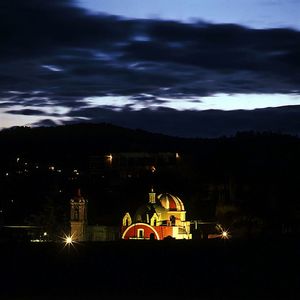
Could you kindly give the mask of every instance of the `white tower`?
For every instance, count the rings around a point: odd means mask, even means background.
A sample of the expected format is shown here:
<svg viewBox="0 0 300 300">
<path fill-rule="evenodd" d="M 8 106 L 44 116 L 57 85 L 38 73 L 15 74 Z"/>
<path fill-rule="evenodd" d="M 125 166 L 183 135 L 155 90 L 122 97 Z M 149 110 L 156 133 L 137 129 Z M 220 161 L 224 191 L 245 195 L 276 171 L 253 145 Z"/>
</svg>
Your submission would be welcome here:
<svg viewBox="0 0 300 300">
<path fill-rule="evenodd" d="M 70 201 L 71 216 L 70 220 L 71 226 L 71 235 L 75 241 L 85 241 L 86 239 L 87 216 L 87 203 L 88 201 L 84 199 L 81 195 L 80 189 L 78 189 L 76 195 Z"/>
</svg>

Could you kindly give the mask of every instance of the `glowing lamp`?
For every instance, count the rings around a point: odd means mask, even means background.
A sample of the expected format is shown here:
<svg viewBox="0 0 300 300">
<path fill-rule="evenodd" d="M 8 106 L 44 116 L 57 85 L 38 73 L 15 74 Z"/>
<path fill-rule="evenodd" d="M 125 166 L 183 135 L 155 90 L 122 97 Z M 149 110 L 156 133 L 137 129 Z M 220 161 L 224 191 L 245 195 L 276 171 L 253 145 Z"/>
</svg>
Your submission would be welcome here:
<svg viewBox="0 0 300 300">
<path fill-rule="evenodd" d="M 226 231 L 222 231 L 221 236 L 222 239 L 229 239 L 229 233 Z"/>
<path fill-rule="evenodd" d="M 65 239 L 65 244 L 69 245 L 73 243 L 73 241 L 72 236 L 67 236 Z"/>
</svg>

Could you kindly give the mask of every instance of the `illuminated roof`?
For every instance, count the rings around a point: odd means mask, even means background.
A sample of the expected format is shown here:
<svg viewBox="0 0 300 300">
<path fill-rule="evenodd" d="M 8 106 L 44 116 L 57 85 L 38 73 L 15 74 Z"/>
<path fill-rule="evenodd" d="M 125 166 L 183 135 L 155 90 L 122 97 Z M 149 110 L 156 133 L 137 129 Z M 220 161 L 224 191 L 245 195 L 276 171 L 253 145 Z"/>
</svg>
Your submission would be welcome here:
<svg viewBox="0 0 300 300">
<path fill-rule="evenodd" d="M 158 195 L 158 199 L 163 207 L 168 210 L 173 211 L 183 211 L 185 210 L 184 205 L 181 199 L 176 196 L 172 195 L 168 193 L 166 193 Z"/>
</svg>

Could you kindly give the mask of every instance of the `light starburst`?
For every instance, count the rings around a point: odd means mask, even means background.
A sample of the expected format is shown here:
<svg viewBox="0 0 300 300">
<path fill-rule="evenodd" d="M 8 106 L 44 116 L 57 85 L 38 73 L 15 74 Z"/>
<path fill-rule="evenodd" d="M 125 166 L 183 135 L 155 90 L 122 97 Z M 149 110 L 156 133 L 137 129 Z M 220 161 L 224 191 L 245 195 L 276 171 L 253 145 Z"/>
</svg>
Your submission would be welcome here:
<svg viewBox="0 0 300 300">
<path fill-rule="evenodd" d="M 76 242 L 74 239 L 74 234 L 70 235 L 64 234 L 64 236 L 62 238 L 64 245 L 64 247 L 70 247 L 70 246 L 74 247 L 74 245 Z"/>
<path fill-rule="evenodd" d="M 221 239 L 222 239 L 226 240 L 230 238 L 230 234 L 229 234 L 228 230 L 222 230 L 221 235 Z"/>
</svg>

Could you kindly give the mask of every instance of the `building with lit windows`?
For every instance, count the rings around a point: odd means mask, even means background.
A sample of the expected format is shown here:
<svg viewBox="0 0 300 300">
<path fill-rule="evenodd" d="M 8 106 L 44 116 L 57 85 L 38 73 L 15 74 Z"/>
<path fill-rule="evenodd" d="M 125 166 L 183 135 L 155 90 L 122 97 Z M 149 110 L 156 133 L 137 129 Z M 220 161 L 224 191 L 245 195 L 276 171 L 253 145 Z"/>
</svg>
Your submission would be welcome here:
<svg viewBox="0 0 300 300">
<path fill-rule="evenodd" d="M 162 240 L 166 238 L 183 239 L 191 239 L 192 237 L 190 230 L 190 222 L 186 220 L 186 212 L 182 200 L 177 197 L 167 193 L 157 195 L 152 189 L 149 195 L 149 201 L 137 209 L 137 210 L 132 216 L 128 211 L 124 216 L 122 222 L 121 235 L 123 239 L 127 240 L 131 239 L 144 240 Z"/>
<path fill-rule="evenodd" d="M 158 169 L 172 169 L 176 168 L 181 160 L 179 153 L 165 152 L 152 153 L 146 152 L 121 152 L 119 153 L 111 153 L 100 156 L 94 156 L 90 157 L 89 168 L 90 173 L 94 175 L 99 175 L 104 177 L 108 176 L 112 176 L 124 179 L 129 178 L 140 178 L 150 173 L 154 173 Z"/>
</svg>

